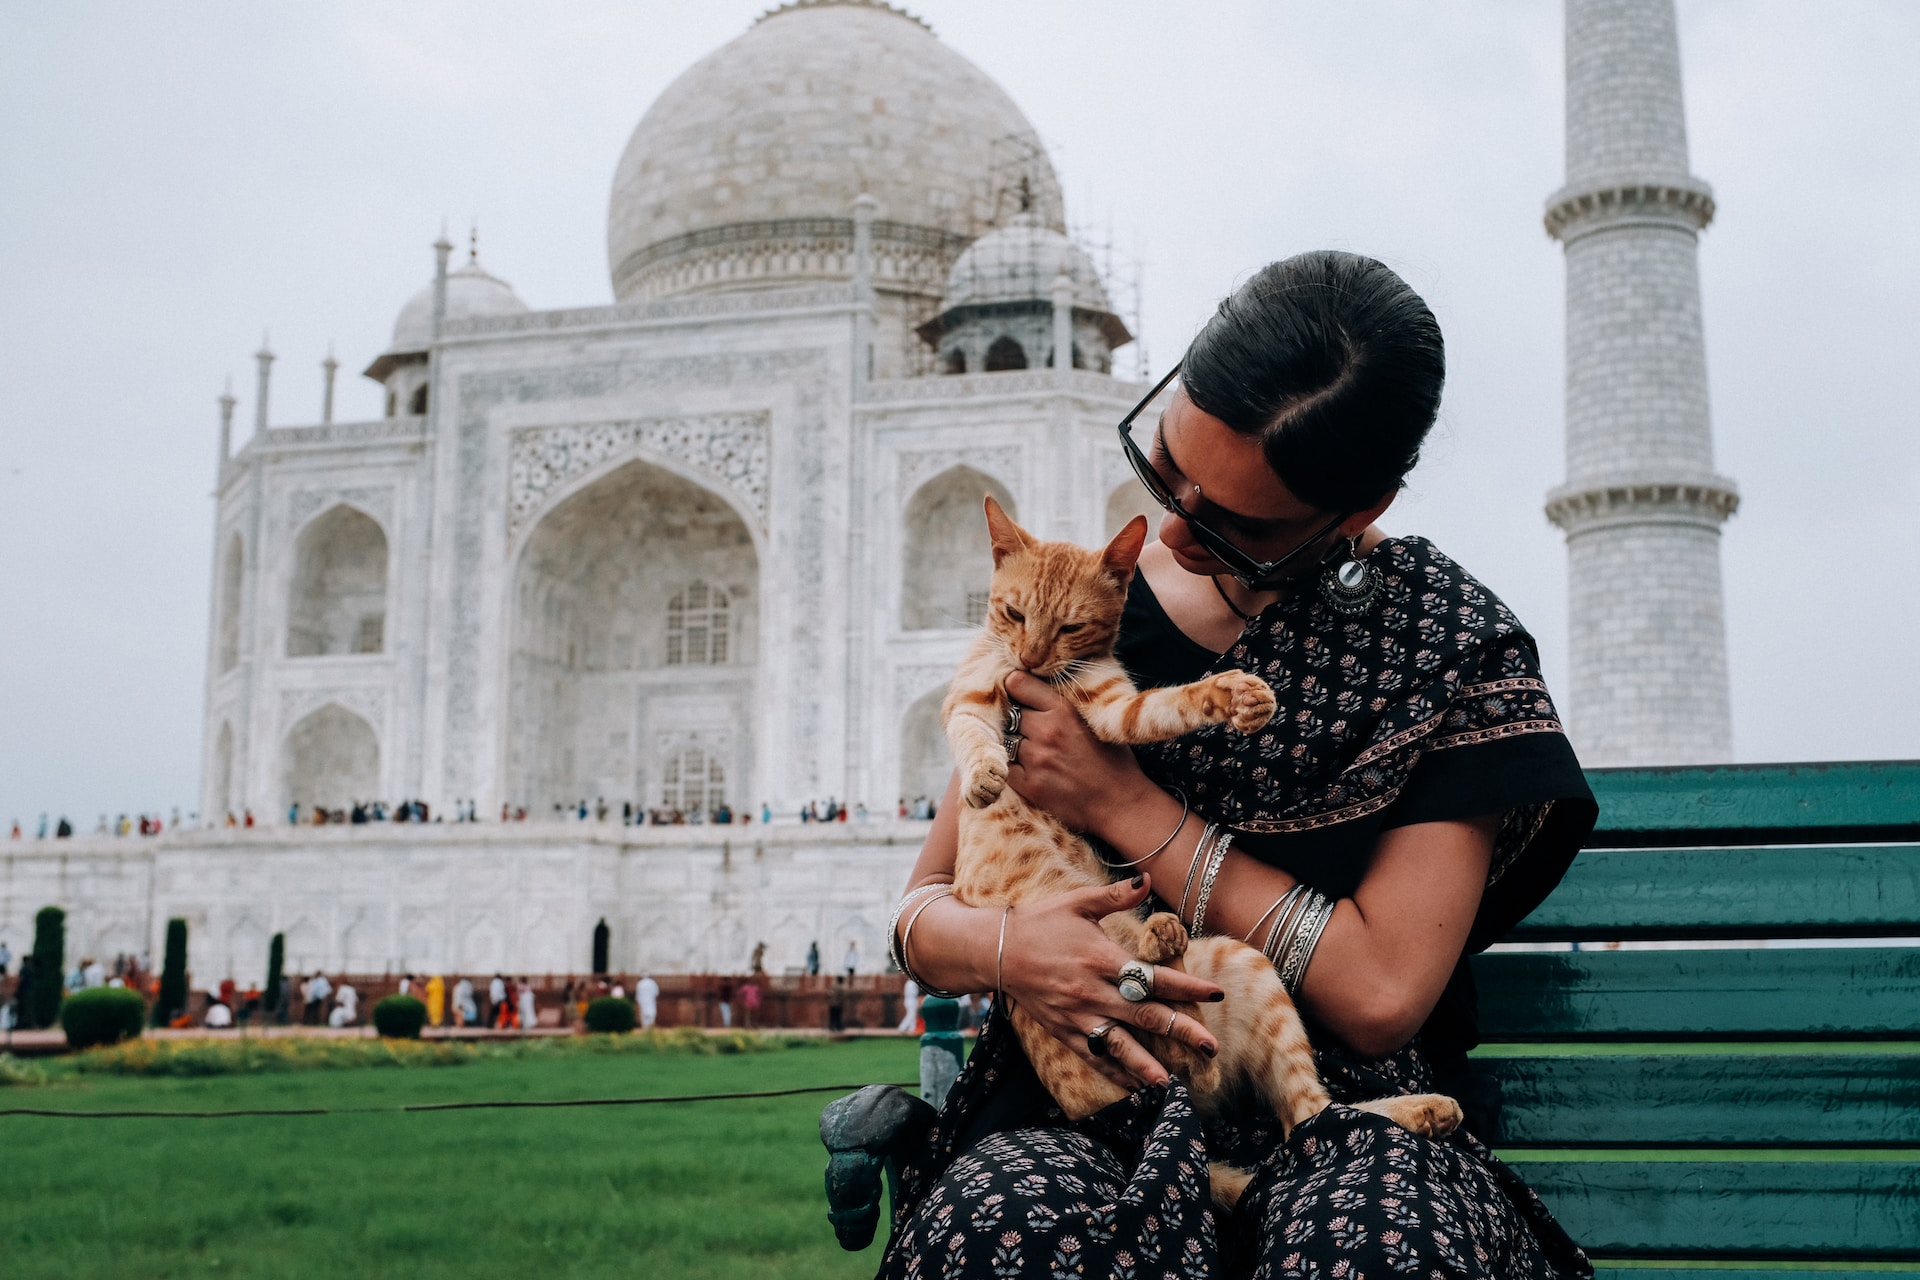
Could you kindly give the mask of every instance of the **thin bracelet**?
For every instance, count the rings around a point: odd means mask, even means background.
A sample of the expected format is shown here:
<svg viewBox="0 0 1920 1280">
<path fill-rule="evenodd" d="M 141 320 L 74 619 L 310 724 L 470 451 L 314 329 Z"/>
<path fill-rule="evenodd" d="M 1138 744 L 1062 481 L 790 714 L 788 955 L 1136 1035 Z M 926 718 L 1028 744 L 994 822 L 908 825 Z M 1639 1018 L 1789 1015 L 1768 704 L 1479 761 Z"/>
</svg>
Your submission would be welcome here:
<svg viewBox="0 0 1920 1280">
<path fill-rule="evenodd" d="M 1220 871 L 1235 834 L 1231 829 L 1224 829 L 1217 838 L 1206 869 L 1201 880 L 1198 899 L 1190 931 L 1192 936 L 1203 936 L 1204 919 L 1214 883 Z"/>
<path fill-rule="evenodd" d="M 1175 787 L 1170 789 L 1179 794 L 1182 805 L 1182 812 L 1176 826 L 1165 839 L 1148 854 L 1136 860 L 1124 862 L 1107 862 L 1108 867 L 1115 869 L 1124 869 L 1134 867 L 1152 859 L 1167 848 L 1177 836 L 1187 820 L 1190 811 L 1187 793 L 1181 788 Z"/>
<path fill-rule="evenodd" d="M 1278 929 L 1280 921 L 1284 919 L 1292 900 L 1298 896 L 1301 886 L 1297 883 L 1270 906 L 1254 923 L 1249 929 L 1243 939 L 1248 945 L 1252 945 L 1252 938 L 1264 923 L 1278 911 L 1280 915 L 1267 935 L 1270 942 L 1274 931 Z"/>
<path fill-rule="evenodd" d="M 887 950 L 894 967 L 905 973 L 906 967 L 899 940 L 899 927 L 900 919 L 908 904 L 921 895 L 939 890 L 944 887 L 951 891 L 951 885 L 943 882 L 932 882 L 907 892 L 897 903 L 888 921 Z"/>
<path fill-rule="evenodd" d="M 1280 974 L 1282 983 L 1290 996 L 1297 994 L 1312 954 L 1323 931 L 1334 910 L 1335 902 L 1317 894 L 1314 916 L 1304 922 L 1298 935 L 1289 947 L 1285 965 Z"/>
<path fill-rule="evenodd" d="M 1282 941 L 1291 937 L 1303 913 L 1311 891 L 1303 883 L 1296 885 L 1292 893 L 1293 899 L 1276 919 L 1268 934 L 1262 949 L 1263 954 L 1275 968 L 1277 973 Z"/>
<path fill-rule="evenodd" d="M 1277 940 L 1272 942 L 1270 960 L 1284 981 L 1286 965 L 1303 926 L 1314 915 L 1323 899 L 1316 891 L 1309 889 L 1279 935 Z"/>
<path fill-rule="evenodd" d="M 901 952 L 903 960 L 910 960 L 910 937 L 912 928 L 926 908 L 945 897 L 953 897 L 953 890 L 948 886 L 946 893 L 932 895 L 914 911 L 903 931 Z M 940 989 L 929 984 L 912 969 L 910 963 L 901 965 L 904 972 L 915 980 L 925 994 L 956 1000 L 963 993 Z"/>
<path fill-rule="evenodd" d="M 1008 904 L 1003 910 L 996 957 L 996 995 L 1004 996 L 1004 952 L 1008 920 L 1012 909 L 1012 904 Z"/>
<path fill-rule="evenodd" d="M 1190 862 L 1185 884 L 1176 912 L 1183 920 L 1187 918 L 1187 906 L 1195 881 L 1196 872 L 1203 864 L 1218 830 L 1217 824 L 1209 822 L 1203 830 Z"/>
</svg>

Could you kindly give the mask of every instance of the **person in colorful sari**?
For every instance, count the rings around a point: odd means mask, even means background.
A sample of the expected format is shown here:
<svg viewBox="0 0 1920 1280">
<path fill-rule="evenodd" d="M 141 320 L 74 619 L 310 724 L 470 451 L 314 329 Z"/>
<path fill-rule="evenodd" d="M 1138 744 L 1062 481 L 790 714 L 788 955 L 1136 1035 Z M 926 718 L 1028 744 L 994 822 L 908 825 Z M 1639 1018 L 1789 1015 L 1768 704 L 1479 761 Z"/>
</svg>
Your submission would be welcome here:
<svg viewBox="0 0 1920 1280">
<path fill-rule="evenodd" d="M 1592 1268 L 1527 1187 L 1474 1136 L 1485 1117 L 1465 1056 L 1478 1039 L 1469 956 L 1504 934 L 1554 887 L 1593 825 L 1597 810 L 1540 676 L 1535 642 L 1501 600 L 1426 540 L 1379 529 L 1438 411 L 1445 364 L 1439 327 L 1423 300 L 1383 263 L 1351 254 L 1318 251 L 1267 266 L 1224 301 L 1176 368 L 1121 425 L 1122 447 L 1166 514 L 1131 583 L 1117 654 L 1141 686 L 1181 684 L 1230 667 L 1259 673 L 1275 690 L 1280 710 L 1267 728 L 1243 737 L 1220 726 L 1134 751 L 1100 744 L 1046 682 L 1017 672 L 1006 686 L 1020 707 L 1009 785 L 1091 837 L 1107 858 L 1139 877 L 998 912 L 939 898 L 918 909 L 905 966 L 924 988 L 1004 992 L 938 1119 L 907 1159 L 882 1276 L 1135 1275 L 1586 1277 Z M 1096 925 L 1100 916 L 1145 902 L 1179 911 L 1211 890 L 1206 929 L 1268 944 L 1286 917 L 1294 921 L 1275 954 L 1309 1029 L 1334 1104 L 1290 1133 L 1253 1102 L 1207 1121 L 1129 1029 L 1163 1029 L 1198 1047 L 1210 1033 L 1150 997 L 1206 1000 L 1212 984 L 1162 969 L 1147 1000 L 1130 1003 L 1117 984 L 1126 956 Z M 998 1011 L 1010 1000 L 1132 1094 L 1078 1125 L 1063 1122 Z M 1468 1123 L 1446 1140 L 1421 1138 L 1343 1103 L 1437 1088 L 1463 1100 Z M 952 879 L 957 792 L 950 786 L 908 890 Z M 1206 1193 L 1209 1158 L 1254 1174 L 1234 1213 L 1217 1216 Z"/>
</svg>

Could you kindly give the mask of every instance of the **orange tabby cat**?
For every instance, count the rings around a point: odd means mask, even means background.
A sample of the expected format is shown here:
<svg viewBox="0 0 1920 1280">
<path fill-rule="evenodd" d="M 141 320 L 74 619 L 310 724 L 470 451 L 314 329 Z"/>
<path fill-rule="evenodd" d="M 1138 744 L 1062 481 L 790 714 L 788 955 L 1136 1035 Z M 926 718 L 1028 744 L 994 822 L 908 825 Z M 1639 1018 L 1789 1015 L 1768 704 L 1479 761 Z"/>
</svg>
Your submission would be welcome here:
<svg viewBox="0 0 1920 1280">
<path fill-rule="evenodd" d="M 985 505 L 995 564 L 987 622 L 957 671 L 942 711 L 966 806 L 960 813 L 954 891 L 968 905 L 997 907 L 1109 882 L 1110 870 L 1084 839 L 1004 786 L 1009 762 L 1002 737 L 1009 704 L 1003 680 L 1018 668 L 1048 680 L 1074 705 L 1099 740 L 1127 744 L 1166 740 L 1223 720 L 1242 734 L 1264 726 L 1277 706 L 1271 688 L 1254 674 L 1231 669 L 1182 687 L 1138 690 L 1112 655 L 1130 579 L 1145 541 L 1146 520 L 1137 516 L 1102 552 L 1031 538 L 988 496 Z M 1287 1131 L 1328 1104 L 1301 1021 L 1272 966 L 1258 949 L 1230 937 L 1190 938 L 1177 915 L 1121 912 L 1101 921 L 1108 935 L 1140 960 L 1184 969 L 1218 984 L 1227 993 L 1223 1003 L 1173 1006 L 1201 1020 L 1219 1043 L 1218 1057 L 1209 1060 L 1176 1040 L 1129 1028 L 1169 1069 L 1185 1076 L 1202 1109 L 1216 1109 L 1243 1082 L 1264 1095 Z M 1082 1118 L 1123 1097 L 1125 1093 L 1014 1005 L 1011 1024 L 1042 1082 L 1070 1118 Z M 1359 1104 L 1417 1132 L 1443 1136 L 1461 1119 L 1457 1103 L 1438 1095 L 1413 1095 Z M 1215 1197 L 1231 1206 L 1246 1183 L 1245 1173 L 1214 1166 Z"/>
</svg>

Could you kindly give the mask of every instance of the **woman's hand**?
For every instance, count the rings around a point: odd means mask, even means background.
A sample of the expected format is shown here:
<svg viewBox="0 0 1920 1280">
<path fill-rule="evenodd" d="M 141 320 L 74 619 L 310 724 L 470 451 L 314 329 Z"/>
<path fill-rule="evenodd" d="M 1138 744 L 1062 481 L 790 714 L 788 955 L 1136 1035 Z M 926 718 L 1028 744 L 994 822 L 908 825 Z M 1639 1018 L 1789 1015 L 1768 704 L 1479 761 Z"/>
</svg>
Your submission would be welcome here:
<svg viewBox="0 0 1920 1280">
<path fill-rule="evenodd" d="M 1007 993 L 1021 1010 L 1097 1070 L 1127 1090 L 1168 1081 L 1168 1072 L 1126 1028 L 1164 1032 L 1172 1015 L 1172 1037 L 1211 1057 L 1219 1043 L 1195 1018 L 1174 1012 L 1162 999 L 1196 1003 L 1219 1000 L 1225 995 L 1217 985 L 1175 969 L 1156 968 L 1153 999 L 1131 1004 L 1120 995 L 1116 979 L 1122 966 L 1134 957 L 1107 936 L 1098 923 L 1105 916 L 1137 907 L 1149 893 L 1146 876 L 1131 881 L 1075 890 L 1015 907 L 1007 917 L 1002 978 Z M 1117 1024 L 1107 1037 L 1109 1056 L 1096 1058 L 1088 1048 L 1087 1033 L 1106 1023 Z"/>
<path fill-rule="evenodd" d="M 1024 709 L 1020 724 L 1021 743 L 1018 758 L 1009 771 L 1007 782 L 1027 802 L 1054 815 L 1075 831 L 1098 831 L 1101 824 L 1154 789 L 1128 747 L 1099 742 L 1073 707 L 1049 683 L 1018 670 L 1006 678 L 1007 694 Z"/>
</svg>

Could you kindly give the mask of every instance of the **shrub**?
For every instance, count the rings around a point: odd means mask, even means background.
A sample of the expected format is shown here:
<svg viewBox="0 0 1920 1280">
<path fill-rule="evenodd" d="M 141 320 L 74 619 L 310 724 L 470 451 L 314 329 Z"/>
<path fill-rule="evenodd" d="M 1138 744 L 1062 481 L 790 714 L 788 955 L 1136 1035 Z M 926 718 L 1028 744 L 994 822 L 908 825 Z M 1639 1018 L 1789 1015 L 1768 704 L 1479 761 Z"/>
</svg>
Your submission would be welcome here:
<svg viewBox="0 0 1920 1280">
<path fill-rule="evenodd" d="M 637 1019 L 635 1006 L 626 999 L 610 996 L 600 996 L 590 1002 L 585 1013 L 584 1021 L 588 1031 L 604 1033 L 620 1033 L 631 1032 L 635 1027 Z"/>
<path fill-rule="evenodd" d="M 0 1053 L 0 1088 L 13 1087 L 32 1087 L 47 1083 L 47 1073 L 37 1065 L 20 1059 L 8 1053 Z"/>
<path fill-rule="evenodd" d="M 166 927 L 163 970 L 157 999 L 152 1011 L 154 1026 L 178 1025 L 176 1021 L 185 1011 L 188 1003 L 187 970 L 188 926 L 184 918 L 170 918 Z"/>
<path fill-rule="evenodd" d="M 269 949 L 267 979 L 263 991 L 264 1012 L 268 1019 L 277 1022 L 285 1022 L 286 1004 L 284 993 L 284 933 L 274 933 Z"/>
<path fill-rule="evenodd" d="M 395 994 L 383 998 L 375 1004 L 372 1012 L 373 1022 L 380 1037 L 390 1039 L 418 1039 L 427 1017 L 427 1008 L 423 1001 L 410 995 Z"/>
<path fill-rule="evenodd" d="M 141 1034 L 147 1011 L 144 1000 L 137 992 L 126 988 L 100 987 L 76 992 L 67 998 L 60 1009 L 60 1021 L 70 1047 L 80 1049 L 116 1044 L 123 1040 L 138 1038 Z"/>
<path fill-rule="evenodd" d="M 35 978 L 31 1006 L 26 1011 L 26 1025 L 33 1028 L 47 1028 L 54 1023 L 61 1000 L 64 981 L 64 932 L 65 912 L 58 907 L 50 906 L 41 909 L 35 916 L 35 939 L 32 954 Z"/>
</svg>

